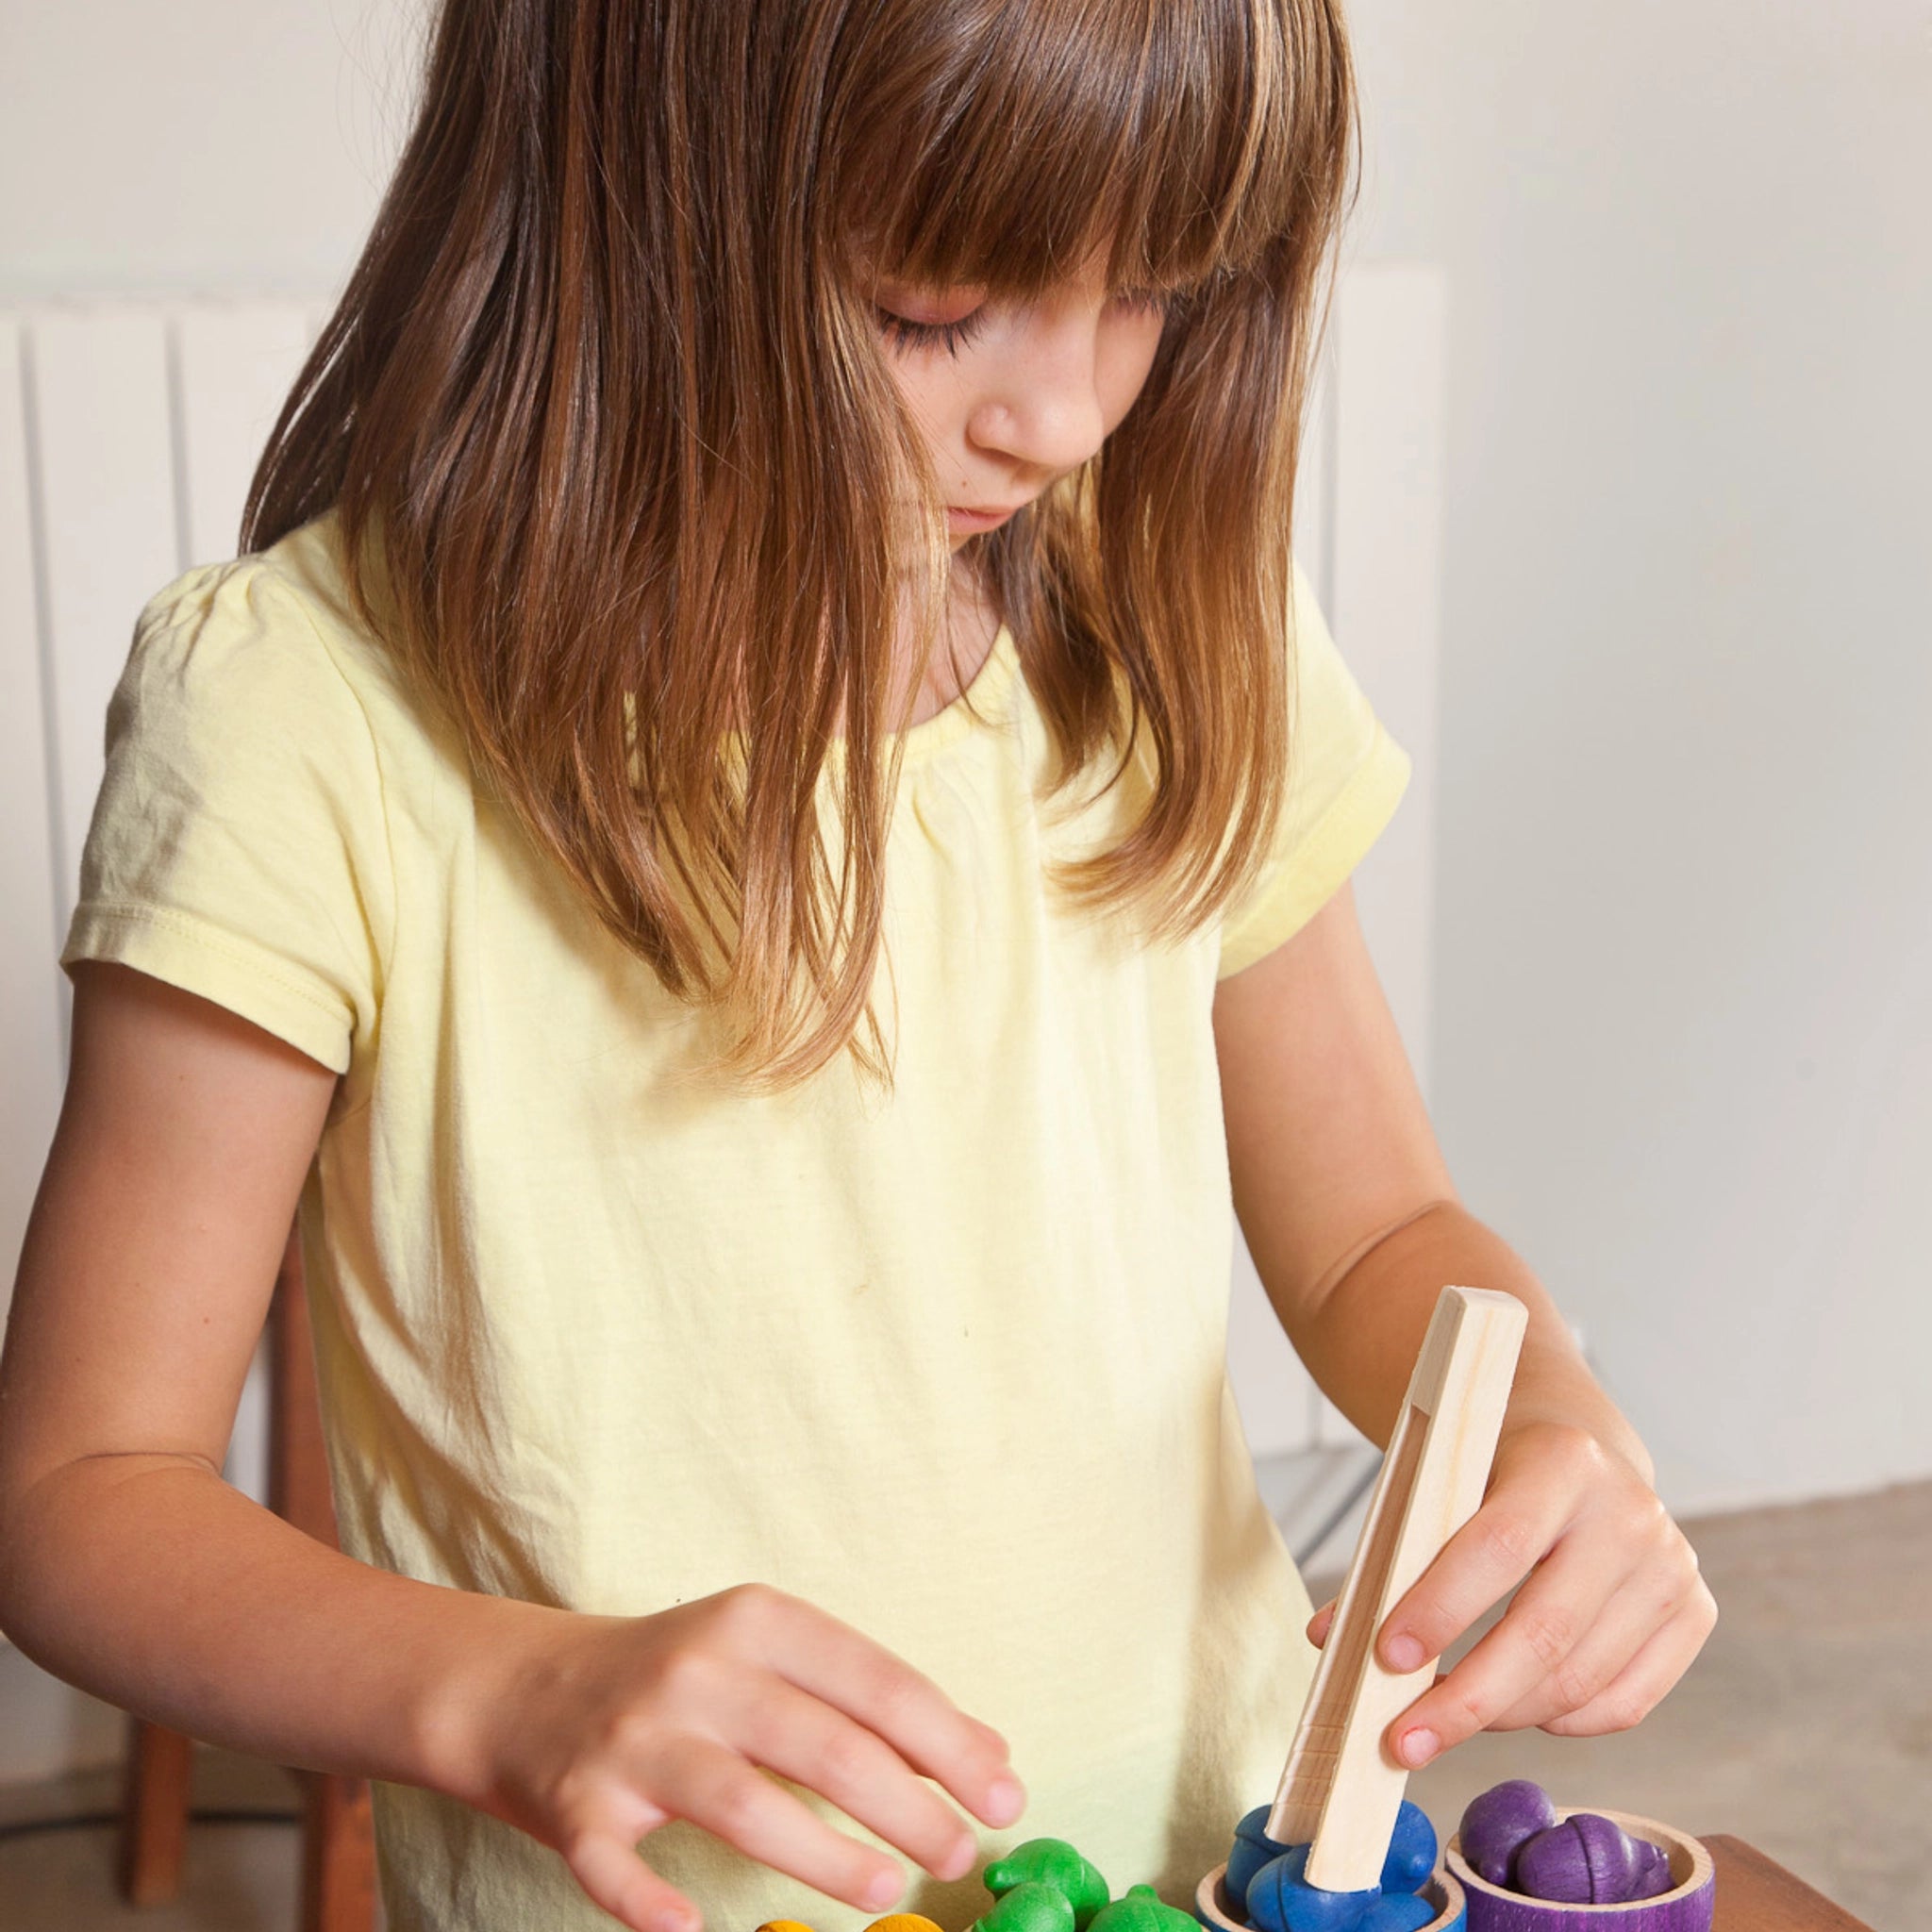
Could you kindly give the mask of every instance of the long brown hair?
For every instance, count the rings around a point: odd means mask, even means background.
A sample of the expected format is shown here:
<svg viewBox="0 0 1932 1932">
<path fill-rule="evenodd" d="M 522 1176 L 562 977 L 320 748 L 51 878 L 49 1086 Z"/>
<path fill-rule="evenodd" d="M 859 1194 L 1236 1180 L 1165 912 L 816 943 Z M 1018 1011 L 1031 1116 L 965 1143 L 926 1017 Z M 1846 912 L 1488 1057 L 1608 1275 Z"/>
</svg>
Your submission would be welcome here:
<svg viewBox="0 0 1932 1932">
<path fill-rule="evenodd" d="M 888 1074 L 872 1007 L 902 716 L 887 715 L 908 586 L 905 531 L 880 506 L 922 504 L 925 542 L 915 652 L 934 649 L 948 555 L 943 505 L 887 367 L 860 259 L 914 281 L 975 281 L 998 297 L 1035 294 L 1104 248 L 1116 286 L 1174 291 L 1150 379 L 1098 457 L 979 543 L 984 577 L 1052 734 L 1058 791 L 1105 752 L 1147 761 L 1148 806 L 1116 847 L 1058 871 L 1076 901 L 1136 900 L 1153 938 L 1199 930 L 1246 880 L 1276 821 L 1288 728 L 1289 540 L 1300 430 L 1330 246 L 1353 182 L 1356 101 L 1338 0 L 442 0 L 418 117 L 358 264 L 284 408 L 253 481 L 241 542 L 252 551 L 335 507 L 357 610 L 457 724 L 482 777 L 668 991 L 732 1016 L 721 1065 L 768 1089 L 807 1076 L 848 1045 L 872 1073 Z M 828 828 L 818 807 L 826 775 L 838 807 Z"/>
</svg>

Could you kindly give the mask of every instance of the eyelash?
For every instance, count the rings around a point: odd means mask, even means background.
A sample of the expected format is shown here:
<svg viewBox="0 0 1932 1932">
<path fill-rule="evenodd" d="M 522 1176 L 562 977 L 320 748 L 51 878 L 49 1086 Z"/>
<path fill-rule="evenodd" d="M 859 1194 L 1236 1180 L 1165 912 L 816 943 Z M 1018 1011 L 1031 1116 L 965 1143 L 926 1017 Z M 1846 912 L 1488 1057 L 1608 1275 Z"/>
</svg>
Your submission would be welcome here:
<svg viewBox="0 0 1932 1932">
<path fill-rule="evenodd" d="M 883 331 L 890 341 L 903 348 L 942 347 L 952 357 L 979 331 L 986 312 L 983 306 L 954 322 L 942 324 L 917 322 L 880 307 L 876 311 Z M 1157 308 L 1165 316 L 1174 312 L 1175 297 L 1160 291 L 1124 291 L 1118 299 L 1135 308 Z"/>
</svg>

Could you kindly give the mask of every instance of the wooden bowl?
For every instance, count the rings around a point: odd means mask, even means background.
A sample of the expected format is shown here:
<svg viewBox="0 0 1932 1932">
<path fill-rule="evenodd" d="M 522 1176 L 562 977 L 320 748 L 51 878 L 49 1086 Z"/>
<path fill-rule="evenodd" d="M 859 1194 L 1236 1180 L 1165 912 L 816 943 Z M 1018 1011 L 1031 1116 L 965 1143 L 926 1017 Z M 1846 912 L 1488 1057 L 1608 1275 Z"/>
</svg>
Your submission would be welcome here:
<svg viewBox="0 0 1932 1932">
<path fill-rule="evenodd" d="M 1457 1877 L 1440 1866 L 1420 1890 L 1439 1910 L 1423 1932 L 1463 1932 L 1467 1922 L 1463 1888 Z M 1202 1878 L 1195 1896 L 1196 1915 L 1206 1926 L 1219 1928 L 1219 1932 L 1252 1932 L 1246 1923 L 1233 1915 L 1221 1886 L 1226 1869 L 1224 1861 Z"/>
<path fill-rule="evenodd" d="M 1450 1838 L 1443 1859 L 1466 1896 L 1468 1932 L 1583 1932 L 1583 1928 L 1597 1928 L 1597 1932 L 1709 1932 L 1713 1918 L 1715 1871 L 1709 1854 L 1698 1840 L 1668 1825 L 1630 1814 L 1587 1807 L 1557 1807 L 1558 1822 L 1580 1810 L 1595 1809 L 1632 1836 L 1650 1840 L 1665 1852 L 1674 1884 L 1671 1890 L 1649 1899 L 1605 1906 L 1541 1901 L 1491 1884 L 1475 1873 L 1461 1857 L 1458 1837 Z"/>
</svg>

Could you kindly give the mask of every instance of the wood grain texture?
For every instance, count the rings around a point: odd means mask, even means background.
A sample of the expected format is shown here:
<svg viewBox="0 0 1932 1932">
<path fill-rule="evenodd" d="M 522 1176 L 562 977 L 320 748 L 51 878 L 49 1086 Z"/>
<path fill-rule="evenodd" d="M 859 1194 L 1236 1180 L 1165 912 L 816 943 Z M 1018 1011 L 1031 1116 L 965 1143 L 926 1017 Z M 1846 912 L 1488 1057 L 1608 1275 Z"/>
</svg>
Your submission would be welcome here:
<svg viewBox="0 0 1932 1932">
<path fill-rule="evenodd" d="M 1714 1834 L 1702 1840 L 1712 1857 L 1717 1877 L 1714 1932 L 1873 1932 L 1870 1926 L 1832 1903 L 1753 1846 L 1734 1837 Z"/>
<path fill-rule="evenodd" d="M 1376 1886 L 1407 1779 L 1407 1769 L 1389 1754 L 1383 1737 L 1389 1724 L 1434 1679 L 1434 1663 L 1398 1674 L 1382 1665 L 1373 1644 L 1390 1611 L 1477 1507 L 1487 1480 L 1526 1322 L 1524 1305 L 1505 1293 L 1453 1286 L 1443 1288 L 1416 1361 L 1407 1397 L 1301 1717 L 1266 1830 L 1281 1845 L 1311 1843 L 1306 1874 L 1311 1887 L 1341 1893 Z"/>
</svg>

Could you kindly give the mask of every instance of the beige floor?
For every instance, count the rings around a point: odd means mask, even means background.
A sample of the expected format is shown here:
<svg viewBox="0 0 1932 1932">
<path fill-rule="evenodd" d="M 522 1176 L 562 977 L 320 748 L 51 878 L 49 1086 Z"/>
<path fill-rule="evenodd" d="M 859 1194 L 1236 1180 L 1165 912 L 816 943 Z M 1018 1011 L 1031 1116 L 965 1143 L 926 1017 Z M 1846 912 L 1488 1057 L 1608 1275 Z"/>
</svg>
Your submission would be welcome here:
<svg viewBox="0 0 1932 1932">
<path fill-rule="evenodd" d="M 1717 1634 L 1677 1692 L 1638 1730 L 1603 1740 L 1561 1740 L 1534 1732 L 1481 1737 L 1413 1780 L 1412 1793 L 1445 1829 L 1471 1794 L 1503 1776 L 1536 1776 L 1563 1803 L 1612 1806 L 1700 1830 L 1729 1832 L 1753 1841 L 1882 1932 L 1906 1932 L 1925 1923 L 1919 1897 L 1932 1840 L 1932 1483 L 1857 1499 L 1708 1519 L 1692 1532 L 1724 1613 Z M 188 1890 L 179 1905 L 135 1912 L 113 1900 L 110 1833 L 101 1829 L 0 1840 L 0 1932 L 294 1932 L 295 1834 L 289 1826 L 197 1826 L 192 1834 Z M 111 1806 L 114 1781 L 105 1774 L 59 1787 L 0 1789 L 0 1831 L 10 1822 Z M 285 1806 L 291 1797 L 278 1774 L 209 1753 L 198 1774 L 206 1804 Z"/>
</svg>

